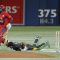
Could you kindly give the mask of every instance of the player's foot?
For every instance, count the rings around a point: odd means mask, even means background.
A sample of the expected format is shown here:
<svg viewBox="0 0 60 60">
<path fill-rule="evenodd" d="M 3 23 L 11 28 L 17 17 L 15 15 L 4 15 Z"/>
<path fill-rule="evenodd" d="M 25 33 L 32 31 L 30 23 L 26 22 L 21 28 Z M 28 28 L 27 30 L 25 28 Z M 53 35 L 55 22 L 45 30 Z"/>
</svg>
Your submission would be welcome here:
<svg viewBox="0 0 60 60">
<path fill-rule="evenodd" d="M 48 47 L 49 49 L 50 47 L 50 45 L 48 41 L 47 40 L 46 44 Z"/>
</svg>

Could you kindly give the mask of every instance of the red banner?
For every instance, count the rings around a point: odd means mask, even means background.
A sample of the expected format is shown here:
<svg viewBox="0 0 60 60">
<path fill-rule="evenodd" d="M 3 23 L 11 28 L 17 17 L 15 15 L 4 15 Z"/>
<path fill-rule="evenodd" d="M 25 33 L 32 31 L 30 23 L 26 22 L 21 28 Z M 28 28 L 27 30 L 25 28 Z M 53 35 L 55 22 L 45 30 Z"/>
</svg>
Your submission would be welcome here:
<svg viewBox="0 0 60 60">
<path fill-rule="evenodd" d="M 12 15 L 13 19 L 13 24 L 17 24 L 22 25 L 24 24 L 23 17 L 23 8 L 24 0 L 0 0 L 0 4 L 7 6 L 6 7 L 6 11 Z"/>
</svg>

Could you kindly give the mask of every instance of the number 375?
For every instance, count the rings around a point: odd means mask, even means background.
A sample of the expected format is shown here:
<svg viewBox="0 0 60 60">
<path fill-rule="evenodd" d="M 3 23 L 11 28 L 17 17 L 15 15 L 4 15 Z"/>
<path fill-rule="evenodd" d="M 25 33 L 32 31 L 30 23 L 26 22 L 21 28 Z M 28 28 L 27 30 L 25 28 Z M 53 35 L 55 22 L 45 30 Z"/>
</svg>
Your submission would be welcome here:
<svg viewBox="0 0 60 60">
<path fill-rule="evenodd" d="M 52 17 L 56 17 L 57 16 L 56 9 L 39 9 L 39 11 L 38 9 L 39 13 L 38 17 L 48 17 L 48 16 Z"/>
</svg>

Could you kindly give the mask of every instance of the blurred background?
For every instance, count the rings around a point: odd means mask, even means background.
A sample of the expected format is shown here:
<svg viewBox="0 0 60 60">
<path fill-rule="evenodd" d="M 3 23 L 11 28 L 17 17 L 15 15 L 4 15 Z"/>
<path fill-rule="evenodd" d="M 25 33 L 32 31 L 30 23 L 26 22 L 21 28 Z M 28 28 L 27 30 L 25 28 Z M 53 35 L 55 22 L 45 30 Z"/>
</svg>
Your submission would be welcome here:
<svg viewBox="0 0 60 60">
<path fill-rule="evenodd" d="M 56 48 L 58 46 L 58 42 L 56 37 L 58 33 L 56 35 L 57 30 L 59 33 L 58 37 L 59 35 L 60 37 L 60 6 L 59 8 L 60 4 L 60 0 L 0 0 L 0 5 L 5 5 L 6 7 L 6 12 L 8 12 L 13 17 L 12 26 L 13 24 L 12 29 L 9 30 L 8 37 L 7 38 L 9 41 L 22 42 L 22 41 L 25 42 L 27 41 L 27 43 L 32 43 L 33 45 L 34 40 L 36 36 L 36 35 L 40 36 L 40 40 L 41 40 L 39 43 L 39 44 L 43 42 L 48 41 L 50 42 L 51 48 Z M 59 47 L 58 47 L 59 49 L 60 45 L 59 43 Z M 57 43 L 52 43 L 55 42 Z M 60 39 L 59 42 L 60 43 Z"/>
<path fill-rule="evenodd" d="M 49 26 L 47 25 L 52 26 L 59 26 L 60 24 L 60 6 L 59 8 L 60 4 L 60 0 L 17 0 L 19 1 L 15 0 L 0 0 L 0 4 L 7 6 L 6 7 L 6 11 L 11 14 L 13 18 L 13 22 L 12 23 L 13 25 L 17 25 L 30 26 Z"/>
<path fill-rule="evenodd" d="M 51 48 L 56 48 L 58 46 L 59 49 L 60 45 L 59 43 L 59 47 L 58 44 L 58 42 L 56 38 L 57 34 L 56 33 L 57 30 L 59 33 L 59 37 L 60 35 L 60 26 L 59 28 L 60 24 L 60 0 L 0 0 L 0 5 L 2 5 L 6 6 L 6 12 L 8 12 L 13 18 L 12 24 L 13 26 L 11 30 L 9 32 L 7 39 L 9 39 L 11 41 L 20 42 L 24 41 L 25 43 L 27 40 L 27 43 L 32 43 L 33 45 L 34 39 L 36 36 L 37 35 L 39 35 L 41 39 L 40 38 L 41 42 L 40 40 L 39 44 L 43 42 L 48 41 L 50 42 Z M 55 42 L 57 43 L 52 43 Z M 59 42 L 60 43 L 60 39 Z"/>
<path fill-rule="evenodd" d="M 12 29 L 9 30 L 8 37 L 6 37 L 6 41 L 7 40 L 15 42 L 23 42 L 31 44 L 33 44 L 36 37 L 37 36 L 39 36 L 39 40 L 38 44 L 40 44 L 44 42 L 48 41 L 50 45 L 50 48 L 48 48 L 48 46 L 44 48 L 48 50 L 43 50 L 46 52 L 50 51 L 48 52 L 50 52 L 54 51 L 53 52 L 58 49 L 59 49 L 60 52 L 60 0 L 0 0 L 0 5 L 2 5 L 6 6 L 6 12 L 7 12 L 13 17 L 12 26 L 13 24 Z M 4 47 L 0 47 L 0 51 L 12 51 L 10 49 L 6 48 L 5 49 L 5 45 Z M 41 53 L 41 51 L 38 51 L 38 53 Z M 60 55 L 59 53 L 58 57 L 60 57 Z M 51 53 L 50 55 L 52 55 Z M 52 49 L 54 50 L 51 50 Z M 57 56 L 56 54 L 55 55 Z"/>
</svg>

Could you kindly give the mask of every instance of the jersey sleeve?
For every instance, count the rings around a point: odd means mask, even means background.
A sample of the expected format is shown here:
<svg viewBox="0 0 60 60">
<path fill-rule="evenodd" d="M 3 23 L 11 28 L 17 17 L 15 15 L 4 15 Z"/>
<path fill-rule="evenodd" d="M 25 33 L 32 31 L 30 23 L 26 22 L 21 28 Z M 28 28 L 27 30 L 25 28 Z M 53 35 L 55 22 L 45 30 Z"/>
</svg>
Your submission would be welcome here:
<svg viewBox="0 0 60 60">
<path fill-rule="evenodd" d="M 4 19 L 4 25 L 2 26 L 6 27 L 7 24 L 10 23 L 11 17 L 12 19 L 11 15 L 6 12 L 4 14 L 5 18 Z"/>
<path fill-rule="evenodd" d="M 12 18 L 10 14 L 6 12 L 6 16 L 9 20 L 10 19 Z"/>
</svg>

